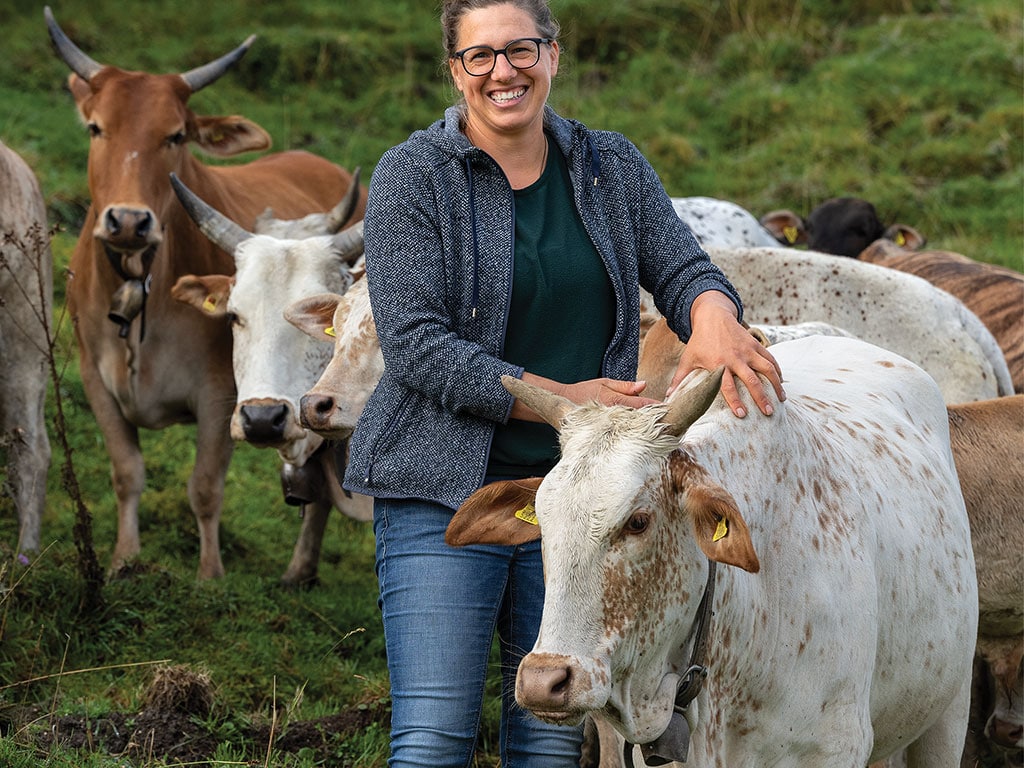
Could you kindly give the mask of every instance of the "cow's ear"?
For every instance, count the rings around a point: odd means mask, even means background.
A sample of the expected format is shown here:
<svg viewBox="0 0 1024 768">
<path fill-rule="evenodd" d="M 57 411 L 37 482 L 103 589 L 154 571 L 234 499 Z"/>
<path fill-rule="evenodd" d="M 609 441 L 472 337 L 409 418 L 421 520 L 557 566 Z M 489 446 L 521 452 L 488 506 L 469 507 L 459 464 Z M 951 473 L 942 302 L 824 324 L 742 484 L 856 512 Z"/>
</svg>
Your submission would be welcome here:
<svg viewBox="0 0 1024 768">
<path fill-rule="evenodd" d="M 259 125 L 241 116 L 196 116 L 196 134 L 190 138 L 201 149 L 209 154 L 220 157 L 226 157 L 249 151 L 261 151 L 269 148 L 272 143 L 270 135 Z"/>
<path fill-rule="evenodd" d="M 672 454 L 669 465 L 673 487 L 685 495 L 685 508 L 691 519 L 697 542 L 708 558 L 720 563 L 736 566 L 752 573 L 758 572 L 760 568 L 759 560 L 750 537 L 748 528 L 733 497 L 728 491 L 712 481 L 705 471 L 690 457 L 679 450 Z"/>
<path fill-rule="evenodd" d="M 284 318 L 294 326 L 314 339 L 322 341 L 333 341 L 335 337 L 334 315 L 342 296 L 332 293 L 325 293 L 298 300 L 284 310 Z"/>
<path fill-rule="evenodd" d="M 447 529 L 445 539 L 450 546 L 462 546 L 473 544 L 520 545 L 540 538 L 541 533 L 534 510 L 534 500 L 542 478 L 529 478 L 523 480 L 494 482 L 476 491 L 459 507 Z"/>
<path fill-rule="evenodd" d="M 926 242 L 926 238 L 917 230 L 909 225 L 897 223 L 888 227 L 883 234 L 884 238 L 893 242 L 902 248 L 908 250 L 917 250 L 922 248 Z"/>
<path fill-rule="evenodd" d="M 807 244 L 807 233 L 803 219 L 791 211 L 783 209 L 770 212 L 761 217 L 760 222 L 781 244 L 789 246 Z"/>
<path fill-rule="evenodd" d="M 76 105 L 79 115 L 83 122 L 88 122 L 87 112 L 91 111 L 87 105 L 87 100 L 91 97 L 93 92 L 88 82 L 83 79 L 73 72 L 68 77 L 67 85 L 69 90 L 72 95 Z"/>
<path fill-rule="evenodd" d="M 687 488 L 687 502 L 698 543 L 706 555 L 717 562 L 738 567 L 752 573 L 758 572 L 760 568 L 759 560 L 750 537 L 749 530 L 732 496 L 723 488 L 712 485 L 698 485 Z"/>
<path fill-rule="evenodd" d="M 226 313 L 226 305 L 232 282 L 232 277 L 225 275 L 206 275 L 202 276 L 184 275 L 177 280 L 171 291 L 172 299 L 190 305 L 205 314 L 212 317 L 223 317 Z"/>
</svg>

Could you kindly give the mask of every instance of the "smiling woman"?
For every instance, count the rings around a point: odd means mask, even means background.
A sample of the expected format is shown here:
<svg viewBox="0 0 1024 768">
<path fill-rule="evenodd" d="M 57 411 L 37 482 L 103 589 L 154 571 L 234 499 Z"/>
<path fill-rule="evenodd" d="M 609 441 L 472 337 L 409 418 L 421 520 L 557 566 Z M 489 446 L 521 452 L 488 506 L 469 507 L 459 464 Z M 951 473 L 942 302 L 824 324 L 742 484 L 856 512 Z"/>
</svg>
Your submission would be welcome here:
<svg viewBox="0 0 1024 768">
<path fill-rule="evenodd" d="M 365 217 L 367 284 L 385 369 L 353 432 L 345 488 L 374 498 L 377 565 L 392 695 L 391 768 L 418 766 L 465 768 L 474 751 L 492 636 L 497 628 L 502 654 L 502 764 L 532 768 L 578 767 L 582 729 L 542 723 L 517 706 L 512 696 L 515 670 L 537 637 L 544 591 L 539 542 L 450 548 L 443 537 L 455 511 L 472 492 L 493 481 L 538 478 L 548 473 L 559 455 L 556 432 L 500 385 L 502 375 L 523 380 L 579 403 L 592 401 L 636 407 L 655 403 L 635 379 L 640 325 L 639 286 L 651 291 L 674 332 L 689 341 L 676 381 L 694 368 L 726 368 L 724 394 L 737 415 L 743 416 L 734 376 L 750 389 L 756 407 L 771 413 L 766 385 L 784 399 L 775 359 L 739 323 L 740 298 L 679 218 L 651 165 L 626 137 L 562 118 L 546 104 L 560 61 L 559 26 L 542 0 L 449 0 L 443 4 L 442 25 L 449 72 L 462 100 L 435 123 L 384 153 L 372 176 Z"/>
</svg>

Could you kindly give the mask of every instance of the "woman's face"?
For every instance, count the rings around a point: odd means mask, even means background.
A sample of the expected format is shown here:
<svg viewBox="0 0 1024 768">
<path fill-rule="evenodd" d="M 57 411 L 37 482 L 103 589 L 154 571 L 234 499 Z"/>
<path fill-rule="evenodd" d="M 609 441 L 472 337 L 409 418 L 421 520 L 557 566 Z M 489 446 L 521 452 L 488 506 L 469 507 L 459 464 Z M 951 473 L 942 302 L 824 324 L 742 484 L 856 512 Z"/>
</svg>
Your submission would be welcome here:
<svg viewBox="0 0 1024 768">
<path fill-rule="evenodd" d="M 543 111 L 558 64 L 558 44 L 540 44 L 540 58 L 535 66 L 518 71 L 500 52 L 495 58 L 494 69 L 486 76 L 470 76 L 459 59 L 450 59 L 449 65 L 456 86 L 463 95 L 468 108 L 467 134 L 484 132 L 495 137 L 527 132 L 531 127 L 542 126 Z M 460 21 L 457 50 L 484 45 L 500 51 L 511 41 L 529 37 L 542 38 L 530 14 L 511 4 L 498 4 L 466 12 Z"/>
</svg>

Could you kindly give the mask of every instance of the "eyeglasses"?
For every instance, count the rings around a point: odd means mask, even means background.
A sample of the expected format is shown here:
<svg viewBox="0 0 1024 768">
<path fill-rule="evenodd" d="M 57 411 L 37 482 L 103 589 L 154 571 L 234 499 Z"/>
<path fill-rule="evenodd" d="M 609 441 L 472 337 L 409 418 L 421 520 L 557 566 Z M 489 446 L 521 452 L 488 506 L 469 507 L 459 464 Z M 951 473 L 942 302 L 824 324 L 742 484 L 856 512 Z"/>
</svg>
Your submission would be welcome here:
<svg viewBox="0 0 1024 768">
<path fill-rule="evenodd" d="M 451 57 L 460 59 L 467 74 L 477 77 L 489 75 L 494 69 L 499 54 L 504 55 L 512 67 L 518 70 L 529 69 L 538 63 L 540 55 L 540 45 L 553 43 L 553 38 L 520 38 L 510 42 L 502 49 L 496 49 L 485 45 L 469 47 L 455 52 Z"/>
</svg>

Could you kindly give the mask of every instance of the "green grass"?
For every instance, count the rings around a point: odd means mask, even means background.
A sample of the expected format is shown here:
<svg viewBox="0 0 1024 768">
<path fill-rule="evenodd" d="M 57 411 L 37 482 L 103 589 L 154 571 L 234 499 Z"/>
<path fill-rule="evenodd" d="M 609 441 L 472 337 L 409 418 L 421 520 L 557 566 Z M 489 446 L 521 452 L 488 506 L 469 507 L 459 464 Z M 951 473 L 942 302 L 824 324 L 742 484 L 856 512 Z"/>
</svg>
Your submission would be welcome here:
<svg viewBox="0 0 1024 768">
<path fill-rule="evenodd" d="M 734 200 L 758 215 L 784 206 L 805 214 L 828 196 L 855 195 L 871 199 L 887 222 L 903 221 L 924 232 L 932 246 L 959 251 L 981 260 L 1024 270 L 1024 12 L 1016 0 L 809 0 L 797 4 L 771 0 L 622 0 L 562 0 L 554 5 L 563 25 L 563 61 L 551 103 L 565 115 L 628 134 L 651 160 L 672 196 L 706 195 Z M 104 612 L 82 616 L 72 533 L 73 508 L 59 482 L 60 455 L 54 457 L 44 529 L 45 551 L 26 569 L 3 550 L 0 602 L 0 765 L 115 766 L 119 759 L 31 744 L 31 737 L 61 715 L 135 711 L 159 661 L 207 671 L 215 686 L 216 706 L 203 724 L 220 742 L 213 765 L 263 764 L 267 745 L 244 742 L 245 727 L 287 710 L 294 720 L 323 717 L 353 706 L 386 706 L 387 677 L 377 608 L 370 527 L 333 516 L 324 544 L 319 588 L 293 593 L 278 587 L 300 521 L 281 501 L 275 455 L 239 446 L 228 479 L 221 534 L 227 577 L 215 583 L 196 583 L 198 535 L 184 492 L 194 455 L 191 426 L 144 434 L 148 486 L 142 500 L 142 553 L 133 576 L 106 584 Z M 196 112 L 245 115 L 270 131 L 277 149 L 305 148 L 369 175 L 381 152 L 437 118 L 454 97 L 441 74 L 434 3 L 395 1 L 274 3 L 53 1 L 54 15 L 75 41 L 96 60 L 151 71 L 185 71 L 232 48 L 253 31 L 260 37 L 236 69 L 190 100 Z M 39 176 L 53 224 L 57 308 L 64 306 L 64 271 L 88 203 L 85 133 L 64 86 L 68 71 L 50 50 L 40 3 L 12 0 L 0 7 L 4 52 L 0 59 L 0 137 L 24 156 Z M 60 333 L 60 361 L 67 366 L 61 389 L 78 478 L 92 515 L 96 548 L 105 567 L 117 532 L 107 459 L 79 381 L 67 324 Z M 381 766 L 387 739 L 383 729 L 370 728 L 338 746 L 338 765 Z M 484 720 L 483 764 L 494 764 L 497 719 L 495 682 Z M 0 494 L 0 541 L 13 543 L 17 534 L 11 500 Z M 269 764 L 312 767 L 315 755 L 278 751 Z"/>
</svg>

